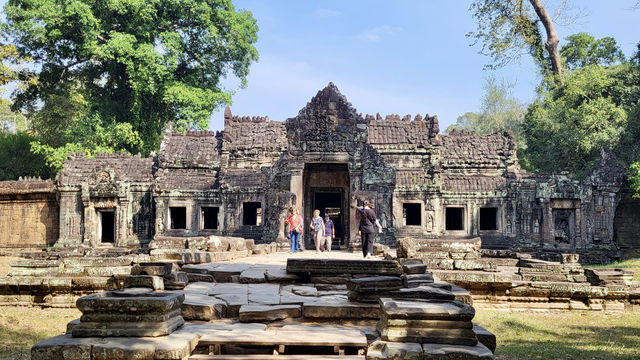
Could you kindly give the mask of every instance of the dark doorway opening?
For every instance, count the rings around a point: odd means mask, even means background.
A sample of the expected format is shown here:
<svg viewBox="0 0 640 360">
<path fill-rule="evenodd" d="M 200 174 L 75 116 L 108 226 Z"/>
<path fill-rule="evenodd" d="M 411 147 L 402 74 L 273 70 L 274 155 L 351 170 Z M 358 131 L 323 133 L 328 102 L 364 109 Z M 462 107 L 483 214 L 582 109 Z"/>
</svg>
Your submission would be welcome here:
<svg viewBox="0 0 640 360">
<path fill-rule="evenodd" d="M 343 237 L 342 206 L 343 201 L 341 192 L 328 192 L 316 191 L 314 195 L 313 208 L 319 210 L 324 222 L 324 215 L 328 214 L 334 225 L 336 237 L 336 239 L 342 239 Z M 337 241 L 334 245 L 333 242 L 331 247 L 339 245 Z"/>
<path fill-rule="evenodd" d="M 115 243 L 115 210 L 105 210 L 103 211 L 99 211 L 99 217 L 101 232 L 100 234 L 102 243 Z"/>
<path fill-rule="evenodd" d="M 219 211 L 219 207 L 201 207 L 201 222 L 203 230 L 216 230 L 219 228 L 218 219 Z"/>
<path fill-rule="evenodd" d="M 305 163 L 303 179 L 304 188 L 303 201 L 303 213 L 305 224 L 305 230 L 310 229 L 308 223 L 312 219 L 313 210 L 319 209 L 323 218 L 325 214 L 329 215 L 334 224 L 336 236 L 332 244 L 332 248 L 343 248 L 349 246 L 350 236 L 350 218 L 351 214 L 348 202 L 350 197 L 349 193 L 350 185 L 349 171 L 346 163 Z M 305 248 L 313 248 L 312 231 L 305 231 L 304 236 Z"/>
<path fill-rule="evenodd" d="M 186 229 L 186 207 L 169 207 L 170 225 L 170 229 Z"/>
<path fill-rule="evenodd" d="M 421 204 L 417 203 L 403 203 L 403 217 L 405 221 L 405 226 L 421 226 Z"/>
<path fill-rule="evenodd" d="M 557 243 L 564 244 L 573 244 L 574 237 L 575 233 L 575 209 L 552 209 L 552 212 L 554 224 L 554 238 Z"/>
<path fill-rule="evenodd" d="M 261 221 L 261 217 L 262 211 L 260 202 L 244 202 L 243 205 L 243 225 L 247 225 L 256 226 L 260 225 Z"/>
<path fill-rule="evenodd" d="M 498 230 L 497 221 L 497 208 L 491 207 L 485 208 L 480 208 L 480 230 Z"/>
<path fill-rule="evenodd" d="M 445 230 L 464 230 L 464 208 L 458 207 L 447 207 L 445 215 L 446 220 L 446 224 Z"/>
</svg>

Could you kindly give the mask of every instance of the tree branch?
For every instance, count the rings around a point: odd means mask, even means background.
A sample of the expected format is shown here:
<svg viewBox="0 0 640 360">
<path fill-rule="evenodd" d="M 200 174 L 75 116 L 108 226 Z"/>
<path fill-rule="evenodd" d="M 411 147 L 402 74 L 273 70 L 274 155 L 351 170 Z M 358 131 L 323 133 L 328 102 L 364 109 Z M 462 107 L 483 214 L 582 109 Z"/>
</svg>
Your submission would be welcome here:
<svg viewBox="0 0 640 360">
<path fill-rule="evenodd" d="M 559 81 L 561 82 L 562 68 L 562 63 L 558 48 L 559 39 L 556 32 L 551 18 L 547 12 L 541 0 L 529 0 L 545 29 L 547 36 L 547 40 L 545 43 L 545 47 L 550 56 L 553 74 L 557 76 Z"/>
</svg>

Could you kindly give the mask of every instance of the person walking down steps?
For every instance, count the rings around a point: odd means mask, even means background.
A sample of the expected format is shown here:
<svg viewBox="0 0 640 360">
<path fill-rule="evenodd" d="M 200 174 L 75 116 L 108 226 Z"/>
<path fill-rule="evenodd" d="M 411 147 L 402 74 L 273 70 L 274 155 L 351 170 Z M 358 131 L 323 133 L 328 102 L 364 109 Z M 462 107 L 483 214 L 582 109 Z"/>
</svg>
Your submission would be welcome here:
<svg viewBox="0 0 640 360">
<path fill-rule="evenodd" d="M 316 209 L 313 213 L 313 217 L 310 226 L 313 230 L 313 238 L 315 247 L 317 253 L 320 252 L 320 247 L 323 240 L 325 229 L 324 223 L 320 215 L 320 211 Z"/>
</svg>

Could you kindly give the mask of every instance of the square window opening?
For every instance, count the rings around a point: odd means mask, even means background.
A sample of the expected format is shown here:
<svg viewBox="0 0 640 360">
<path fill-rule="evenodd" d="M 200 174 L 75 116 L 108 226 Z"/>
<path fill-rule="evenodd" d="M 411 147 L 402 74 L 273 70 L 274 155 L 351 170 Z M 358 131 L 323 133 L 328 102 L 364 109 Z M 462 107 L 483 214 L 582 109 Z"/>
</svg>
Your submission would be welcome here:
<svg viewBox="0 0 640 360">
<path fill-rule="evenodd" d="M 405 226 L 418 226 L 422 225 L 421 222 L 421 203 L 403 203 L 403 217 L 405 221 Z"/>
<path fill-rule="evenodd" d="M 452 207 L 450 208 L 446 208 L 445 219 L 446 217 L 446 224 L 445 230 L 464 230 L 464 208 L 458 207 Z"/>
<path fill-rule="evenodd" d="M 489 208 L 480 208 L 480 230 L 498 230 L 497 221 L 497 217 L 498 209 L 493 207 Z"/>
<path fill-rule="evenodd" d="M 169 207 L 170 225 L 170 229 L 186 229 L 186 207 Z"/>
<path fill-rule="evenodd" d="M 215 230 L 219 229 L 218 214 L 219 216 L 219 207 L 201 207 L 201 222 L 203 230 Z"/>
<path fill-rule="evenodd" d="M 244 202 L 243 205 L 243 225 L 249 225 L 256 226 L 261 225 L 261 219 L 262 215 L 261 202 Z"/>
</svg>

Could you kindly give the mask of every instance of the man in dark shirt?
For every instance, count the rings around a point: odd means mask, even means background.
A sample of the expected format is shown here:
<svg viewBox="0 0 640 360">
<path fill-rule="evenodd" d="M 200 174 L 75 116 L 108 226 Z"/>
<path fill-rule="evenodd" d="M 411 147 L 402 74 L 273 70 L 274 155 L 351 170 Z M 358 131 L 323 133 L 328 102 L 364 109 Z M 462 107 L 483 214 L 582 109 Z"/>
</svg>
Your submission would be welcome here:
<svg viewBox="0 0 640 360">
<path fill-rule="evenodd" d="M 325 230 L 323 240 L 324 238 L 323 245 L 321 246 L 321 250 L 330 252 L 331 250 L 332 241 L 335 237 L 335 229 L 334 224 L 330 218 L 329 214 L 325 214 Z M 323 250 L 322 248 L 323 246 L 324 248 Z"/>
<path fill-rule="evenodd" d="M 375 212 L 371 209 L 369 201 L 365 199 L 363 208 L 356 208 L 358 212 L 360 220 L 359 231 L 360 229 L 362 240 L 362 247 L 363 257 L 369 259 L 373 253 L 373 245 L 375 237 L 376 219 Z"/>
</svg>

